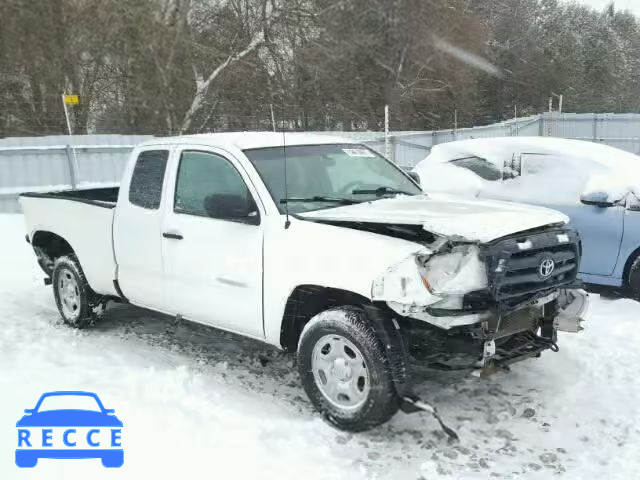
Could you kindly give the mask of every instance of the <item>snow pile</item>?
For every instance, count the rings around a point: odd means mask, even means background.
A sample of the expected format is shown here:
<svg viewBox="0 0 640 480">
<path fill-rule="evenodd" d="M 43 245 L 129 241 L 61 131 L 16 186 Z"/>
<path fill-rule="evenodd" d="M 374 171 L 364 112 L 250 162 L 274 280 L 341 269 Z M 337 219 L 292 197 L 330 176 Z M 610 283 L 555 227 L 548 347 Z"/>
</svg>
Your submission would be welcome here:
<svg viewBox="0 0 640 480">
<path fill-rule="evenodd" d="M 416 165 L 416 170 L 419 174 L 423 191 L 430 193 L 435 192 L 456 194 L 454 195 L 477 196 L 486 186 L 487 182 L 477 175 L 469 170 L 457 167 L 447 163 L 430 163 L 426 166 L 424 162 Z"/>
<path fill-rule="evenodd" d="M 614 167 L 624 164 L 631 166 L 637 166 L 640 158 L 632 153 L 602 144 L 584 141 L 551 137 L 501 137 L 497 138 L 478 138 L 440 144 L 434 146 L 428 158 L 433 162 L 445 163 L 452 159 L 476 156 L 485 159 L 502 168 L 504 161 L 512 158 L 514 152 L 525 154 L 557 154 L 561 152 L 564 156 L 596 163 L 606 167 Z"/>
<path fill-rule="evenodd" d="M 29 246 L 25 243 L 22 216 L 0 215 L 0 241 L 4 274 L 0 276 L 0 364 L 0 479 L 11 480 L 29 477 L 49 480 L 73 478 L 173 479 L 177 478 L 288 479 L 371 479 L 485 480 L 489 478 L 539 480 L 551 478 L 627 480 L 637 477 L 640 470 L 640 386 L 637 371 L 640 360 L 639 304 L 633 301 L 593 299 L 585 333 L 560 335 L 560 353 L 545 352 L 542 357 L 512 366 L 512 372 L 483 380 L 465 375 L 417 373 L 417 393 L 436 404 L 447 422 L 457 429 L 462 441 L 450 445 L 430 415 L 397 415 L 388 425 L 357 435 L 340 432 L 325 424 L 313 410 L 300 387 L 292 359 L 253 341 L 189 323 L 175 325 L 172 320 L 129 307 L 117 306 L 93 330 L 75 331 L 59 324 L 50 287 L 45 287 Z M 27 408 L 32 408 L 42 392 L 61 389 L 94 391 L 123 422 L 124 467 L 116 471 L 104 469 L 98 460 L 41 460 L 32 471 L 19 470 L 12 460 L 17 438 L 15 423 Z"/>
<path fill-rule="evenodd" d="M 428 192 L 446 192 L 474 196 L 480 195 L 492 198 L 547 205 L 576 205 L 581 196 L 596 194 L 613 202 L 620 200 L 630 193 L 637 194 L 640 190 L 640 157 L 631 153 L 597 143 L 546 137 L 507 137 L 465 140 L 435 146 L 428 157 L 414 168 L 420 175 L 424 189 Z M 508 170 L 511 164 L 520 162 L 521 175 L 504 181 L 493 181 L 485 179 L 465 168 L 457 167 L 447 162 L 453 160 L 470 158 L 488 162 L 499 171 Z"/>
</svg>

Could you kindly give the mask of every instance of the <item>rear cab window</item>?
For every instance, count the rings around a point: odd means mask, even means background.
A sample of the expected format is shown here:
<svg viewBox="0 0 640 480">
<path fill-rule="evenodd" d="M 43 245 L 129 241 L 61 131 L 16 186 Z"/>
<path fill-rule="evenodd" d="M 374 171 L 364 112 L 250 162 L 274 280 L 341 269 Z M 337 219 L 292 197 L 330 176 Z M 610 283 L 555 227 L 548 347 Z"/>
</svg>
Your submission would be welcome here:
<svg viewBox="0 0 640 480">
<path fill-rule="evenodd" d="M 129 189 L 129 200 L 131 204 L 147 209 L 156 210 L 159 208 L 162 196 L 162 191 L 169 151 L 167 150 L 150 150 L 141 152 L 138 157 L 131 178 Z"/>
</svg>

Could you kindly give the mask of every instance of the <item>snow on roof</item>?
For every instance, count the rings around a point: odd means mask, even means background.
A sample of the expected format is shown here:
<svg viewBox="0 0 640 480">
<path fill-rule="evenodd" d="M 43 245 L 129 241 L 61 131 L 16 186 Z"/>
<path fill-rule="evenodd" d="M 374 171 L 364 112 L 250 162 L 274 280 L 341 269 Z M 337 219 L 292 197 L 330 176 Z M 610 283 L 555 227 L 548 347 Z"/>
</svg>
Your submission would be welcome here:
<svg viewBox="0 0 640 480">
<path fill-rule="evenodd" d="M 305 145 L 347 143 L 355 143 L 351 140 L 322 134 L 305 133 L 259 132 L 233 132 L 229 133 L 219 133 L 190 135 L 161 138 L 155 138 L 142 145 L 170 144 L 187 143 L 211 146 L 226 147 L 234 147 L 241 150 L 260 148 Z"/>
<path fill-rule="evenodd" d="M 490 198 L 507 199 L 536 204 L 541 203 L 541 192 L 544 192 L 544 199 L 550 204 L 575 204 L 580 195 L 595 195 L 613 202 L 621 200 L 629 193 L 640 196 L 640 156 L 606 145 L 584 141 L 549 137 L 501 137 L 464 140 L 434 146 L 430 155 L 416 166 L 415 170 L 421 177 L 423 187 L 428 191 L 448 192 L 476 195 L 482 193 Z M 452 160 L 474 157 L 479 157 L 493 164 L 501 172 L 514 156 L 523 156 L 522 175 L 504 182 L 496 182 L 482 178 L 470 170 L 448 163 Z"/>
<path fill-rule="evenodd" d="M 636 166 L 640 165 L 640 156 L 606 145 L 587 141 L 550 137 L 500 137 L 496 138 L 487 138 L 463 140 L 434 146 L 427 158 L 431 162 L 435 161 L 442 163 L 458 158 L 476 156 L 498 165 L 502 166 L 504 161 L 509 159 L 514 155 L 530 153 L 557 155 L 561 155 L 569 158 L 590 160 L 602 166 L 609 167 L 619 166 L 623 164 Z"/>
</svg>

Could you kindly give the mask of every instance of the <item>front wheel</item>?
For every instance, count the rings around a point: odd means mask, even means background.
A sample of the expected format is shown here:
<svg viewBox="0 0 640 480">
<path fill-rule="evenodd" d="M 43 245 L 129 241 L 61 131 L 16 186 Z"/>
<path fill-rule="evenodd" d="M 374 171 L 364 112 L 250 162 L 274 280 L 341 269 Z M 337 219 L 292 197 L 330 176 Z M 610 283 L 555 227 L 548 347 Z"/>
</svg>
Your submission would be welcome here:
<svg viewBox="0 0 640 480">
<path fill-rule="evenodd" d="M 356 307 L 337 307 L 318 314 L 305 326 L 298 344 L 298 367 L 304 389 L 316 409 L 321 412 L 328 421 L 343 430 L 360 431 L 372 428 L 387 421 L 397 412 L 399 403 L 389 366 L 389 362 L 382 344 L 371 327 L 364 311 Z"/>
<path fill-rule="evenodd" d="M 95 317 L 94 309 L 97 305 L 97 297 L 87 282 L 78 260 L 74 255 L 60 257 L 56 260 L 53 268 L 52 283 L 56 304 L 65 324 L 77 328 L 83 328 L 91 324 Z"/>
</svg>

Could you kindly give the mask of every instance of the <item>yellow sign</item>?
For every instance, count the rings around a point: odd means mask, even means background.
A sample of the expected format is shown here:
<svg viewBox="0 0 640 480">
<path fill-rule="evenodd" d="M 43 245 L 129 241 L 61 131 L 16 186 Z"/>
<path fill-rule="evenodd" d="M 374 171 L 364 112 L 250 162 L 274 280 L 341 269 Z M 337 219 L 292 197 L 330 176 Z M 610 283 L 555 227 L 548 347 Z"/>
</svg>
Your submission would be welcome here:
<svg viewBox="0 0 640 480">
<path fill-rule="evenodd" d="M 65 94 L 64 99 L 65 104 L 70 105 L 78 105 L 79 103 L 79 96 L 77 95 L 66 95 Z"/>
</svg>

